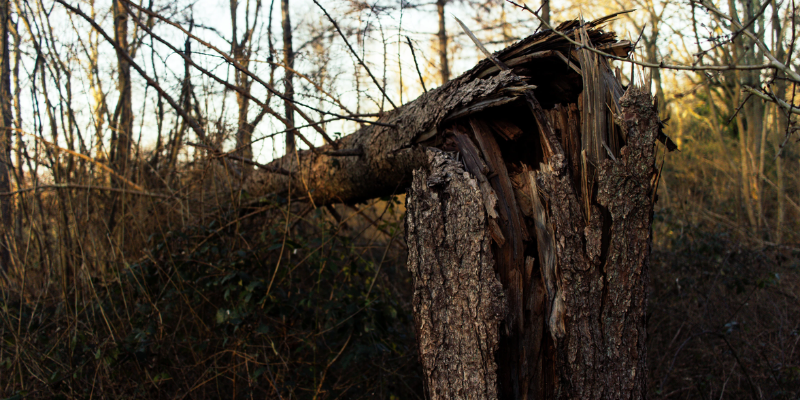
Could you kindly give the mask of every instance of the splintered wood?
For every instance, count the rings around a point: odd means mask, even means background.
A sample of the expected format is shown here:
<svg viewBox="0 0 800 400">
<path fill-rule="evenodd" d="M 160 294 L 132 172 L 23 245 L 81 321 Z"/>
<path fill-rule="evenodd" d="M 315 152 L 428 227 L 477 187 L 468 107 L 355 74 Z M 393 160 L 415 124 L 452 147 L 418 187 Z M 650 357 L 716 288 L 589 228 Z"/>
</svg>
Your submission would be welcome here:
<svg viewBox="0 0 800 400">
<path fill-rule="evenodd" d="M 334 143 L 278 159 L 251 175 L 244 188 L 254 197 L 293 195 L 320 205 L 336 202 L 351 203 L 388 195 L 408 187 L 406 226 L 408 266 L 413 275 L 413 304 L 419 352 L 430 399 L 642 399 L 645 393 L 645 316 L 648 259 L 655 185 L 654 151 L 656 138 L 672 148 L 647 92 L 622 86 L 620 74 L 590 47 L 626 57 L 632 46 L 602 28 L 614 15 L 591 22 L 567 21 L 553 30 L 537 33 L 491 56 L 504 71 L 487 58 L 464 74 Z M 565 36 L 584 43 L 578 50 Z"/>
<path fill-rule="evenodd" d="M 426 383 L 432 398 L 549 399 L 641 399 L 646 395 L 645 316 L 648 260 L 655 182 L 655 143 L 662 126 L 649 94 L 635 87 L 625 90 L 604 59 L 583 48 L 569 58 L 583 90 L 565 101 L 540 86 L 525 89 L 519 100 L 484 112 L 459 113 L 443 132 L 460 157 L 458 164 L 447 153 L 431 152 L 429 166 L 418 171 L 407 198 L 408 210 L 409 267 L 414 274 L 414 306 Z M 430 277 L 440 274 L 447 285 L 470 286 L 493 285 L 477 278 L 475 261 L 485 264 L 488 253 L 504 293 L 481 300 L 491 305 L 504 304 L 501 322 L 462 300 L 463 292 L 452 291 L 452 299 L 432 298 L 447 291 Z M 489 342 L 461 344 L 477 324 L 486 333 L 495 322 L 499 336 L 489 336 Z M 483 252 L 452 253 L 454 247 L 479 244 Z M 525 66 L 519 59 L 546 60 L 539 51 L 535 57 L 519 56 L 507 63 L 513 67 Z M 572 33 L 588 47 L 593 45 L 585 28 Z M 463 364 L 468 360 L 492 361 L 487 369 L 476 370 L 478 364 Z M 465 271 L 457 277 L 443 266 Z M 475 396 L 465 390 L 467 381 L 477 391 Z M 464 322 L 464 315 L 483 315 Z M 462 351 L 475 348 L 476 354 L 468 355 Z M 497 349 L 487 356 L 486 349 Z"/>
</svg>

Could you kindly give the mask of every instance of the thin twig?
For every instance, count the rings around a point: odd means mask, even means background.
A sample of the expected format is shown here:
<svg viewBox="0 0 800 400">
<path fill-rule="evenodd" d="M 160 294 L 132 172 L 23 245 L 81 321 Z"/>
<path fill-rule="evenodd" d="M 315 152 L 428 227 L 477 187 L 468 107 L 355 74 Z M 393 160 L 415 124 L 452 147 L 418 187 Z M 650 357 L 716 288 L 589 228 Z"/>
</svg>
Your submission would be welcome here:
<svg viewBox="0 0 800 400">
<path fill-rule="evenodd" d="M 191 142 L 187 142 L 188 145 L 195 147 L 203 148 L 211 152 L 211 156 L 217 158 L 225 157 L 258 167 L 266 171 L 282 175 L 291 176 L 295 175 L 292 172 L 280 167 L 276 167 L 259 163 L 236 155 L 231 153 L 238 151 L 237 150 L 227 153 L 218 152 L 219 151 L 208 146 Z"/>
<path fill-rule="evenodd" d="M 0 193 L 0 196 L 13 196 L 19 194 L 35 191 L 57 189 L 77 189 L 103 191 L 117 192 L 142 196 L 170 199 L 176 196 L 141 191 L 112 187 L 72 184 L 51 184 L 49 185 L 41 185 L 20 189 L 13 191 Z"/>
<path fill-rule="evenodd" d="M 800 115 L 800 107 L 795 106 L 789 104 L 783 100 L 779 99 L 773 95 L 769 95 L 761 91 L 750 86 L 744 85 L 743 89 L 751 94 L 756 96 L 762 99 L 767 101 L 774 102 L 789 112 Z"/>
<path fill-rule="evenodd" d="M 493 62 L 500 70 L 505 71 L 509 71 L 510 69 L 507 65 L 497 58 L 490 53 L 485 47 L 461 20 L 454 16 L 454 17 L 464 31 L 473 42 L 489 60 Z"/>
<path fill-rule="evenodd" d="M 715 7 L 707 0 L 703 0 L 699 3 L 710 11 L 722 18 L 730 22 L 733 27 L 741 31 L 753 41 L 770 61 L 770 67 L 778 69 L 786 73 L 794 82 L 800 82 L 800 74 L 793 71 L 774 56 L 764 42 L 752 32 L 743 28 L 743 27 L 740 23 L 730 16 L 724 13 Z"/>
<path fill-rule="evenodd" d="M 347 46 L 350 51 L 356 58 L 360 64 L 364 67 L 366 71 L 377 87 L 381 92 L 386 100 L 391 104 L 394 109 L 398 107 L 394 104 L 378 81 L 367 66 L 352 47 L 341 30 L 336 22 L 330 15 L 327 11 L 317 0 L 312 1 L 321 9 L 328 19 L 333 25 Z"/>
<path fill-rule="evenodd" d="M 117 41 L 112 38 L 90 17 L 78 8 L 72 6 L 61 0 L 55 0 L 60 4 L 72 12 L 78 15 L 88 22 L 100 35 L 115 48 L 116 52 L 120 55 L 146 80 L 148 85 L 156 89 L 162 97 L 164 97 L 170 105 L 192 128 L 201 140 L 205 142 L 206 138 L 205 132 L 196 120 L 192 117 L 167 93 L 151 78 L 145 72 L 132 58 L 125 49 L 121 48 Z"/>
<path fill-rule="evenodd" d="M 172 21 L 156 13 L 150 11 L 128 0 L 123 0 L 128 4 L 141 11 L 168 24 L 179 30 L 190 38 L 196 41 L 206 47 L 216 52 L 235 68 L 263 86 L 270 92 L 283 100 L 289 99 L 270 84 L 261 79 L 217 47 L 189 32 L 179 24 Z M 310 123 L 314 121 L 310 117 L 296 106 L 301 106 L 322 114 L 334 116 L 344 119 L 362 123 L 392 127 L 396 127 L 395 125 L 372 121 L 364 120 L 327 111 L 299 102 L 295 100 L 291 105 L 294 110 Z M 325 133 L 321 129 L 315 129 L 321 134 Z"/>
<path fill-rule="evenodd" d="M 82 159 L 91 163 L 104 170 L 122 182 L 141 192 L 146 192 L 146 190 L 140 186 L 122 176 L 108 166 L 95 160 L 88 156 L 56 145 L 40 137 L 33 135 L 32 136 L 37 140 L 57 150 Z M 17 131 L 23 133 L 25 132 L 19 131 Z"/>
</svg>

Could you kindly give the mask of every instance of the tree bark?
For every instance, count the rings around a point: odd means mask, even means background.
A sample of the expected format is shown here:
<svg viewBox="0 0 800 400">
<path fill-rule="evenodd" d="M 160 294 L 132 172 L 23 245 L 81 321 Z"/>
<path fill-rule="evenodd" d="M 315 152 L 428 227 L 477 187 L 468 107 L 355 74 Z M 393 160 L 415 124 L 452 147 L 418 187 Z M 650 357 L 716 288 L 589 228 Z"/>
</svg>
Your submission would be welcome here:
<svg viewBox="0 0 800 400">
<path fill-rule="evenodd" d="M 448 60 L 447 43 L 448 39 L 446 31 L 446 23 L 445 7 L 447 0 L 437 0 L 436 4 L 437 6 L 437 11 L 439 26 L 438 35 L 439 47 L 440 69 L 441 81 L 442 79 L 442 86 L 450 80 L 449 64 Z"/>
<path fill-rule="evenodd" d="M 247 183 L 251 194 L 283 193 L 290 184 L 317 204 L 358 201 L 394 193 L 410 185 L 407 200 L 408 265 L 414 279 L 414 309 L 420 355 L 429 397 L 446 399 L 641 399 L 646 395 L 645 318 L 652 217 L 656 183 L 655 140 L 662 138 L 662 124 L 650 94 L 638 88 L 624 89 L 606 61 L 583 50 L 575 50 L 550 31 L 530 37 L 494 55 L 514 70 L 498 73 L 498 67 L 486 60 L 458 78 L 379 119 L 380 125 L 368 126 L 339 141 L 340 152 L 328 147 L 299 153 L 299 159 L 278 159 Z M 587 24 L 585 29 L 567 22 L 558 28 L 592 46 L 622 49 L 626 55 L 631 44 L 615 42 L 612 35 L 595 28 L 602 20 Z M 281 175 L 274 167 L 289 166 Z"/>
<path fill-rule="evenodd" d="M 248 160 L 252 159 L 251 137 L 254 127 L 249 123 L 248 116 L 250 101 L 251 81 L 247 75 L 239 69 L 235 69 L 235 84 L 242 90 L 236 92 L 236 96 L 238 109 L 236 143 L 236 147 L 240 157 Z M 240 40 L 237 33 L 238 25 L 238 6 L 239 4 L 237 0 L 230 0 L 230 7 L 232 27 L 231 56 L 245 69 L 249 67 L 250 57 L 251 53 L 250 48 L 250 41 L 252 33 L 249 26 L 245 26 L 245 31 Z M 243 164 L 243 170 L 248 169 Z"/>
<path fill-rule="evenodd" d="M 126 8 L 119 0 L 115 0 L 112 5 L 114 20 L 114 28 L 115 40 L 120 49 L 117 53 L 118 71 L 117 82 L 119 97 L 112 123 L 112 133 L 111 146 L 112 152 L 109 159 L 113 167 L 121 177 L 127 177 L 130 148 L 132 143 L 133 115 L 132 104 L 131 65 L 123 52 L 129 54 L 128 31 L 128 14 Z M 113 232 L 118 222 L 118 214 L 124 207 L 122 198 L 117 194 L 111 197 L 111 209 L 109 213 L 108 226 L 109 231 Z"/>
<path fill-rule="evenodd" d="M 542 20 L 549 25 L 551 22 L 550 0 L 543 0 L 541 7 Z"/>
<path fill-rule="evenodd" d="M 506 73 L 485 79 L 459 79 L 436 90 L 430 91 L 416 100 L 397 109 L 380 119 L 381 125 L 369 125 L 337 141 L 339 149 L 361 149 L 363 156 L 345 156 L 331 155 L 335 149 L 329 145 L 314 150 L 298 151 L 298 157 L 288 155 L 270 163 L 270 167 L 281 167 L 293 174 L 278 174 L 264 170 L 256 171 L 246 183 L 245 188 L 251 195 L 286 194 L 289 186 L 300 189 L 307 199 L 319 205 L 341 202 L 352 203 L 403 191 L 410 184 L 413 170 L 423 165 L 425 160 L 424 149 L 419 143 L 431 139 L 436 140 L 437 126 L 450 112 L 464 109 L 482 101 L 511 98 L 501 94 L 501 89 L 520 86 L 525 84 Z"/>
<path fill-rule="evenodd" d="M 118 54 L 118 84 L 119 98 L 117 107 L 116 130 L 116 142 L 114 148 L 115 153 L 113 161 L 115 169 L 123 176 L 125 176 L 130 153 L 133 120 L 130 63 L 122 55 Z M 124 6 L 118 1 L 113 2 L 115 39 L 122 51 L 128 52 L 128 15 Z"/>
<path fill-rule="evenodd" d="M 555 297 L 551 299 L 549 327 L 556 349 L 555 367 L 558 372 L 555 394 L 557 398 L 591 398 L 640 399 L 646 397 L 645 318 L 653 206 L 655 201 L 655 143 L 660 127 L 657 110 L 649 93 L 632 87 L 620 100 L 621 112 L 617 122 L 622 126 L 627 142 L 615 159 L 604 160 L 599 167 L 597 192 L 588 215 L 581 211 L 581 200 L 571 179 L 572 172 L 554 134 L 550 138 L 556 154 L 536 173 L 536 185 L 549 209 L 549 223 L 553 231 L 556 264 L 552 274 L 545 273 L 545 286 L 550 286 L 546 276 L 554 276 Z"/>
<path fill-rule="evenodd" d="M 482 195 L 478 181 L 470 176 L 452 153 L 428 150 L 429 171 L 422 169 L 416 171 L 407 199 L 406 238 L 409 247 L 408 267 L 414 278 L 413 306 L 420 359 L 423 367 L 429 399 L 497 399 L 495 351 L 498 347 L 500 322 L 504 314 L 504 296 L 502 286 L 495 276 L 491 237 L 489 233 Z"/>
</svg>

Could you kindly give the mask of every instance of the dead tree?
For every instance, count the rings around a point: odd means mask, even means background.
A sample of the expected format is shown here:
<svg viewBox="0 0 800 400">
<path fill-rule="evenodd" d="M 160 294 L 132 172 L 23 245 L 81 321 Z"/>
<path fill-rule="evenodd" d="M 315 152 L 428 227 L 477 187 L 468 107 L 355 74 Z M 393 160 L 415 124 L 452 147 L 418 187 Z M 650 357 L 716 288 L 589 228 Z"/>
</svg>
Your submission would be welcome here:
<svg viewBox="0 0 800 400">
<path fill-rule="evenodd" d="M 655 164 L 656 139 L 667 140 L 650 93 L 635 87 L 624 88 L 616 71 L 593 48 L 625 57 L 632 46 L 601 27 L 613 16 L 588 23 L 566 22 L 556 30 L 584 44 L 577 50 L 561 35 L 549 30 L 533 35 L 483 61 L 458 78 L 385 115 L 376 123 L 338 141 L 338 148 L 330 146 L 299 152 L 299 157 L 278 160 L 252 177 L 246 188 L 256 196 L 291 191 L 318 205 L 336 202 L 354 202 L 398 192 L 407 187 L 406 238 L 409 250 L 408 266 L 414 277 L 414 310 L 420 356 L 430 399 L 474 398 L 479 399 L 641 399 L 646 395 L 645 318 L 652 217 L 657 179 Z"/>
</svg>

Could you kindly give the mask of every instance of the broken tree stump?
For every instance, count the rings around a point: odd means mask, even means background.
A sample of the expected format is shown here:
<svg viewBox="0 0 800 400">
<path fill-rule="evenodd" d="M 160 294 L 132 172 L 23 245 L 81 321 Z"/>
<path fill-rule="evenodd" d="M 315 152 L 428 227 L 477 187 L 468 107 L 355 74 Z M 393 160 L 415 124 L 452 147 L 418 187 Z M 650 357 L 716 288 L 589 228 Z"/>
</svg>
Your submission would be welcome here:
<svg viewBox="0 0 800 400">
<path fill-rule="evenodd" d="M 419 352 L 430 399 L 642 399 L 646 396 L 645 320 L 652 217 L 657 177 L 655 159 L 657 139 L 671 147 L 649 93 L 639 88 L 622 86 L 619 72 L 588 48 L 593 47 L 624 56 L 630 51 L 630 43 L 617 41 L 614 34 L 601 28 L 612 16 L 591 22 L 569 21 L 556 29 L 584 44 L 578 50 L 560 35 L 550 31 L 537 33 L 493 55 L 512 69 L 504 72 L 486 59 L 460 77 L 383 116 L 377 125 L 367 126 L 333 144 L 277 160 L 252 176 L 244 188 L 256 196 L 293 193 L 318 205 L 340 202 L 350 203 L 395 193 L 407 187 L 407 217 L 408 266 L 414 279 L 413 305 Z M 274 173 L 279 166 L 289 173 Z"/>
</svg>

